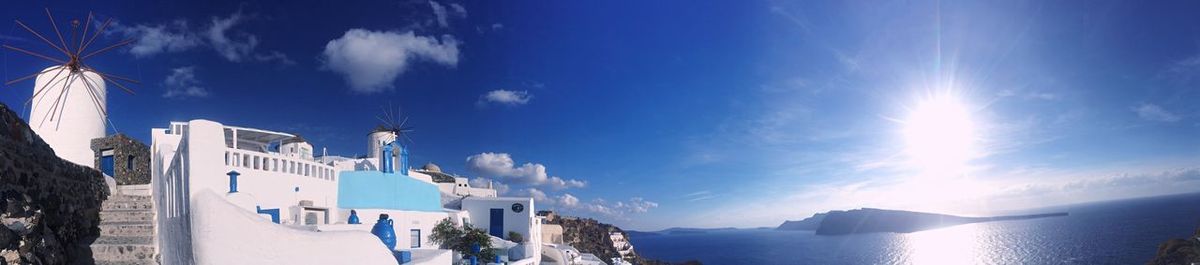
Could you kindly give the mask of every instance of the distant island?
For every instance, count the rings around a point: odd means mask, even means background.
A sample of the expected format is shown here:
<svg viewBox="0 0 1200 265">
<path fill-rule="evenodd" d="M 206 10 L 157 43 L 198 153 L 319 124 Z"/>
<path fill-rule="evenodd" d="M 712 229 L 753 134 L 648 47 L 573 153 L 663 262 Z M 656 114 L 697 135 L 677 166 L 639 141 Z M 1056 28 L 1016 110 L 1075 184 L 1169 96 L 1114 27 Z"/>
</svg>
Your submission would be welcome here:
<svg viewBox="0 0 1200 265">
<path fill-rule="evenodd" d="M 907 233 L 971 223 L 1042 218 L 1048 217 L 1067 216 L 1066 212 L 1028 215 L 998 216 L 988 217 L 967 217 L 932 213 L 866 208 L 844 211 L 833 211 L 815 214 L 811 217 L 797 221 L 786 221 L 775 229 L 780 230 L 795 230 L 814 231 L 818 235 L 837 235 L 884 232 Z"/>
</svg>

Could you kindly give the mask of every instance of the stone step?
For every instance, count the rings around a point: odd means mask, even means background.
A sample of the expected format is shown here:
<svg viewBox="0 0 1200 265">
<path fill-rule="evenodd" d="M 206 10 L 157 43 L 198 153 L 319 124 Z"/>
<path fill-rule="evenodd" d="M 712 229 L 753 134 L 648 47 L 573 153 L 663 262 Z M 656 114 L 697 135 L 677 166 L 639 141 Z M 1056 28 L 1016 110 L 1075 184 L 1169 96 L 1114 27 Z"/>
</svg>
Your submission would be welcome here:
<svg viewBox="0 0 1200 265">
<path fill-rule="evenodd" d="M 107 198 L 106 201 L 147 201 L 152 200 L 152 196 L 134 195 L 112 195 Z"/>
<path fill-rule="evenodd" d="M 98 265 L 158 265 L 158 262 L 148 259 L 146 260 L 104 260 L 96 260 L 95 264 Z"/>
<path fill-rule="evenodd" d="M 153 242 L 153 238 L 150 236 L 101 236 L 96 239 L 93 245 L 97 244 L 106 245 L 143 245 L 152 246 Z"/>
<path fill-rule="evenodd" d="M 154 222 L 154 212 L 149 210 L 106 210 L 100 212 L 100 219 L 102 223 L 111 222 Z"/>
<path fill-rule="evenodd" d="M 142 245 L 120 244 L 105 244 L 99 243 L 100 239 L 96 239 L 98 241 L 90 246 L 93 252 L 93 257 L 98 264 L 102 261 L 119 261 L 123 262 L 144 261 L 154 262 L 155 249 L 153 245 L 147 244 Z"/>
<path fill-rule="evenodd" d="M 113 210 L 153 210 L 153 204 L 150 200 L 124 201 L 115 201 L 109 200 L 102 203 L 102 211 Z"/>
<path fill-rule="evenodd" d="M 154 232 L 154 224 L 150 222 L 102 222 L 99 226 L 101 230 L 101 236 L 153 236 Z"/>
</svg>

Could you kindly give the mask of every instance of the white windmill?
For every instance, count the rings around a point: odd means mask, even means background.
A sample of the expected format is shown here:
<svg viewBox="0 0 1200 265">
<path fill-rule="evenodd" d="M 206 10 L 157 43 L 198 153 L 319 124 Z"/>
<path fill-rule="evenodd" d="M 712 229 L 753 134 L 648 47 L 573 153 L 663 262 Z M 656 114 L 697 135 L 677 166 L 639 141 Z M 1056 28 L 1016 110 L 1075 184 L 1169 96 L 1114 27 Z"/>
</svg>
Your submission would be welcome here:
<svg viewBox="0 0 1200 265">
<path fill-rule="evenodd" d="M 136 80 L 104 73 L 87 65 L 84 61 L 95 56 L 131 43 L 134 39 L 128 39 L 106 47 L 90 51 L 88 49 L 111 23 L 111 18 L 106 20 L 89 38 L 88 33 L 93 17 L 90 12 L 81 29 L 79 20 L 72 20 L 69 34 L 65 38 L 50 11 L 45 9 L 58 42 L 52 41 L 17 19 L 17 24 L 54 49 L 56 53 L 61 52 L 63 57 L 56 58 L 33 51 L 2 44 L 4 48 L 55 63 L 42 71 L 8 81 L 5 86 L 35 78 L 32 96 L 24 103 L 31 106 L 28 119 L 33 131 L 39 135 L 55 152 L 57 156 L 77 164 L 92 167 L 94 163 L 94 154 L 90 146 L 91 139 L 106 137 L 107 107 L 107 84 L 111 83 L 131 94 L 132 90 L 116 81 L 118 80 L 137 84 Z"/>
</svg>

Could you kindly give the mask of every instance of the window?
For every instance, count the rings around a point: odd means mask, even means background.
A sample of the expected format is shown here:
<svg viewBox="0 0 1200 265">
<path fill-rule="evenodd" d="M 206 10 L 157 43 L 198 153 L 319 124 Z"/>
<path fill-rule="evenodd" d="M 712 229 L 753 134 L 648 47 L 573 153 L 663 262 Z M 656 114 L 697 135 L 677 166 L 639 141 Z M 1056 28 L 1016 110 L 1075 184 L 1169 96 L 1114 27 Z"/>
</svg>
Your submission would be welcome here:
<svg viewBox="0 0 1200 265">
<path fill-rule="evenodd" d="M 420 248 L 421 246 L 421 231 L 418 229 L 411 229 L 410 232 L 410 248 Z"/>
<path fill-rule="evenodd" d="M 134 163 L 135 156 L 131 155 L 129 155 L 127 156 L 126 165 L 126 169 L 132 172 Z"/>
</svg>

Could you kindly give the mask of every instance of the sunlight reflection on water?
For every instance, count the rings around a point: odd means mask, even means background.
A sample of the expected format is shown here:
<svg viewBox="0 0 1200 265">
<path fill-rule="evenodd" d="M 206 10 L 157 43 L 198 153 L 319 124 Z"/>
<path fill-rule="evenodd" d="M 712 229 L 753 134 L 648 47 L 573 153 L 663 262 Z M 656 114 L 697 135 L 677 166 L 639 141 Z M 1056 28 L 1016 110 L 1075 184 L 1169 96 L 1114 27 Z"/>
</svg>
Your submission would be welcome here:
<svg viewBox="0 0 1200 265">
<path fill-rule="evenodd" d="M 993 252 L 986 250 L 987 244 L 986 234 L 981 230 L 982 226 L 974 225 L 962 225 L 951 227 L 924 231 L 906 234 L 901 238 L 905 250 L 898 263 L 903 264 L 987 264 L 999 261 L 996 257 L 988 257 Z"/>
</svg>

